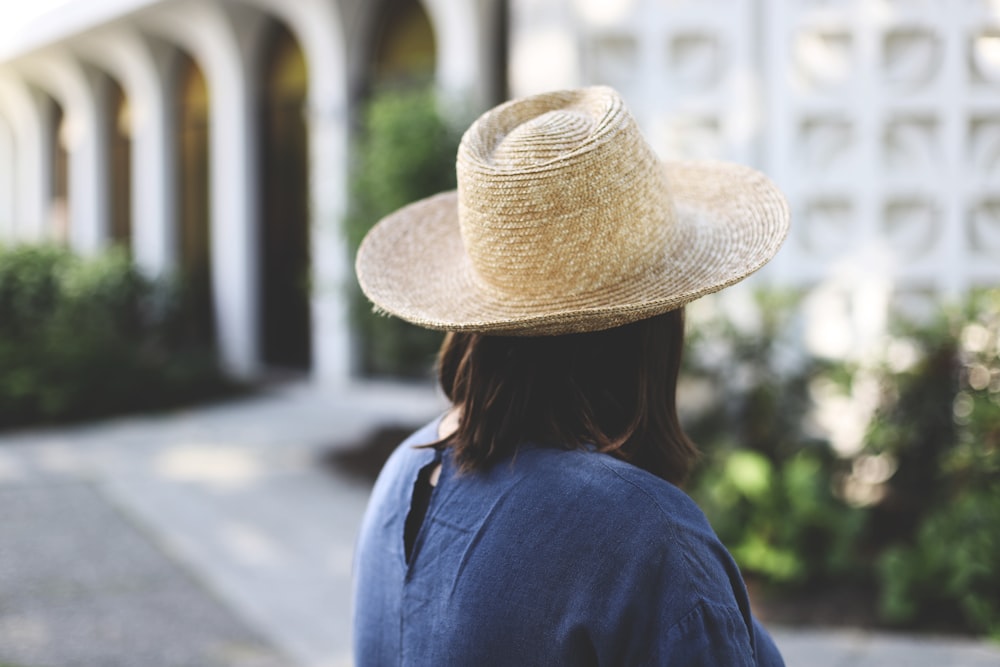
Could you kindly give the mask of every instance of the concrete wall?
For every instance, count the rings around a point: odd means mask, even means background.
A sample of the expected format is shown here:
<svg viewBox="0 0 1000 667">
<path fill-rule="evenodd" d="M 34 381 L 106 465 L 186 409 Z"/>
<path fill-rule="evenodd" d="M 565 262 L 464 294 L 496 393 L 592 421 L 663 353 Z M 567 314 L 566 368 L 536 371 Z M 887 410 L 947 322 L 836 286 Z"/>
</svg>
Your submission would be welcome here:
<svg viewBox="0 0 1000 667">
<path fill-rule="evenodd" d="M 788 195 L 793 213 L 792 233 L 777 258 L 754 279 L 811 291 L 820 329 L 838 319 L 852 330 L 827 351 L 847 355 L 860 341 L 875 338 L 890 310 L 920 311 L 972 287 L 1000 285 L 1000 9 L 995 3 L 930 0 L 911 2 L 856 0 L 811 3 L 780 0 L 618 0 L 512 0 L 510 82 L 515 96 L 552 88 L 602 83 L 621 90 L 652 144 L 663 158 L 723 158 L 755 165 L 770 175 Z"/>
</svg>

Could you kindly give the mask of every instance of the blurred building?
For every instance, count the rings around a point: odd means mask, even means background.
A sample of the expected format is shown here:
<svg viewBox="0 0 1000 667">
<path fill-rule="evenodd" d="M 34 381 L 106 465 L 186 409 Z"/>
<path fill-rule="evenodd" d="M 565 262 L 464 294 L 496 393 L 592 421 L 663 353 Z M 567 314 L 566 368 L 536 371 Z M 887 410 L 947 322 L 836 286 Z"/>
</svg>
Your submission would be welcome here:
<svg viewBox="0 0 1000 667">
<path fill-rule="evenodd" d="M 472 108 L 486 107 L 498 98 L 504 63 L 503 0 L 36 0 L 0 6 L 0 241 L 62 240 L 85 255 L 115 243 L 129 247 L 136 263 L 152 276 L 182 267 L 204 296 L 204 328 L 215 337 L 228 370 L 250 378 L 269 365 L 307 368 L 317 377 L 342 381 L 351 371 L 345 304 L 346 284 L 353 274 L 339 227 L 346 202 L 349 124 L 357 102 L 378 82 L 404 77 L 433 79 L 450 99 Z"/>
<path fill-rule="evenodd" d="M 151 276 L 183 267 L 205 296 L 203 316 L 231 371 L 250 378 L 270 366 L 305 368 L 321 379 L 345 380 L 351 372 L 345 290 L 352 273 L 339 226 L 347 198 L 349 132 L 359 101 L 381 82 L 427 77 L 466 118 L 509 95 L 603 82 L 620 89 L 657 150 L 665 157 L 719 157 L 754 164 L 769 173 L 788 192 L 795 220 L 790 241 L 761 278 L 827 295 L 819 310 L 840 310 L 855 327 L 839 340 L 850 347 L 892 303 L 930 299 L 1000 282 L 1000 3 L 987 0 L 36 0 L 0 7 L 0 241 L 62 240 L 84 254 L 121 243 Z"/>
</svg>

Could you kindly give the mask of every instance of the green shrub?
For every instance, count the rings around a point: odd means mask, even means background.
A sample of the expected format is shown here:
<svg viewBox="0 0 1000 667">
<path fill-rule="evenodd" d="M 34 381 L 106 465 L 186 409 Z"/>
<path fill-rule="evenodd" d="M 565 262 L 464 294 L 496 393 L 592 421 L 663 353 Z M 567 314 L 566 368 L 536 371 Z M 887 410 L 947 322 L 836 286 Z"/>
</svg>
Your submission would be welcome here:
<svg viewBox="0 0 1000 667">
<path fill-rule="evenodd" d="M 837 459 L 829 444 L 810 431 L 807 418 L 813 406 L 808 388 L 814 377 L 831 372 L 830 367 L 802 355 L 800 342 L 793 339 L 795 294 L 759 292 L 753 295 L 754 324 L 740 329 L 723 312 L 707 319 L 691 318 L 683 377 L 685 382 L 703 383 L 711 399 L 686 417 L 686 430 L 705 452 L 705 460 L 691 480 L 690 491 L 705 511 L 717 533 L 746 572 L 772 584 L 807 586 L 835 578 L 861 576 L 864 570 L 853 549 L 864 525 L 864 516 L 834 493 L 834 482 L 848 464 Z"/>
<path fill-rule="evenodd" d="M 234 388 L 218 371 L 213 352 L 202 344 L 188 339 L 182 333 L 186 297 L 177 285 L 150 282 L 134 269 L 124 253 L 114 250 L 93 259 L 83 260 L 58 247 L 23 246 L 0 250 L 0 427 L 91 417 L 129 411 L 155 409 L 218 395 Z"/>
<path fill-rule="evenodd" d="M 809 586 L 841 578 L 855 579 L 863 572 L 854 548 L 865 518 L 859 510 L 848 506 L 832 492 L 831 463 L 822 453 L 811 448 L 805 448 L 776 464 L 760 453 L 747 449 L 735 449 L 716 454 L 705 468 L 693 493 L 715 528 L 745 572 L 772 584 Z"/>
<path fill-rule="evenodd" d="M 997 561 L 1000 544 L 1000 489 L 974 489 L 958 494 L 946 504 L 932 511 L 920 525 L 916 538 L 912 543 L 888 549 L 879 559 L 879 573 L 882 584 L 881 611 L 888 620 L 902 625 L 940 622 L 989 634 L 1000 640 L 1000 578 Z"/>
<path fill-rule="evenodd" d="M 687 430 L 704 449 L 706 460 L 693 477 L 689 489 L 743 569 L 761 583 L 791 594 L 809 591 L 816 585 L 871 584 L 879 596 L 880 619 L 903 627 L 969 631 L 1000 636 L 1000 404 L 1000 289 L 973 294 L 961 307 L 946 307 L 930 323 L 893 322 L 887 335 L 885 358 L 866 363 L 821 362 L 804 355 L 790 363 L 785 350 L 796 329 L 794 300 L 767 294 L 757 296 L 756 326 L 740 328 L 726 315 L 692 321 L 683 380 L 711 398 L 686 415 Z M 823 393 L 811 390 L 819 385 L 840 387 L 844 392 L 874 381 L 875 392 L 867 432 L 856 451 L 835 451 L 813 421 Z M 903 364 L 889 354 L 893 346 L 906 348 L 911 358 Z M 861 497 L 852 497 L 851 483 L 867 485 Z M 874 476 L 864 471 L 875 461 L 882 470 Z"/>
<path fill-rule="evenodd" d="M 356 145 L 350 204 L 346 225 L 347 236 L 353 253 L 372 225 L 387 214 L 411 202 L 455 187 L 455 161 L 458 139 L 439 114 L 435 98 L 430 92 L 389 90 L 375 95 L 365 110 L 361 135 Z M 429 371 L 441 339 L 441 334 L 411 325 L 403 321 L 374 314 L 370 304 L 356 288 L 351 294 L 353 323 L 360 342 L 360 370 L 366 374 L 406 376 L 423 376 Z"/>
<path fill-rule="evenodd" d="M 958 434 L 952 407 L 959 389 L 959 377 L 961 365 L 959 343 L 952 325 L 943 313 L 935 321 L 918 326 L 905 322 L 896 322 L 893 335 L 916 349 L 918 358 L 911 366 L 895 370 L 883 362 L 875 373 L 881 387 L 881 401 L 868 429 L 865 441 L 866 453 L 888 455 L 895 463 L 895 471 L 884 487 L 885 497 L 873 510 L 871 533 L 880 546 L 914 536 L 925 516 L 943 501 L 947 476 L 942 467 L 943 460 L 955 445 Z"/>
<path fill-rule="evenodd" d="M 901 505 L 909 508 L 911 530 L 879 558 L 883 613 L 889 620 L 899 623 L 920 623 L 942 618 L 958 618 L 964 627 L 1000 637 L 1000 415 L 1000 290 L 976 294 L 963 309 L 953 312 L 917 337 L 926 351 L 923 361 L 907 373 L 887 374 L 887 387 L 901 386 L 888 392 L 890 410 L 872 431 L 874 445 L 899 453 L 898 477 L 907 462 L 919 472 L 896 482 L 886 504 L 894 510 Z M 911 400 L 934 391 L 934 400 Z"/>
<path fill-rule="evenodd" d="M 60 289 L 60 275 L 72 258 L 64 249 L 45 246 L 26 246 L 11 250 L 0 249 L 0 332 L 5 338 L 21 338 L 30 337 L 35 329 L 46 319 L 55 307 Z"/>
</svg>

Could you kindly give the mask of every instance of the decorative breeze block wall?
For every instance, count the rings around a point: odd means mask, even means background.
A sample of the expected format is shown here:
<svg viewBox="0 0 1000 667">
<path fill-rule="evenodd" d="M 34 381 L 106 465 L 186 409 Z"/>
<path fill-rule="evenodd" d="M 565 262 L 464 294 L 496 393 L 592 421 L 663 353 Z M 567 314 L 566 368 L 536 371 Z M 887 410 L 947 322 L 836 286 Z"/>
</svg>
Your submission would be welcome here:
<svg viewBox="0 0 1000 667">
<path fill-rule="evenodd" d="M 780 284 L 812 288 L 839 281 L 850 290 L 875 290 L 899 305 L 958 295 L 969 288 L 1000 285 L 1000 4 L 987 0 L 515 0 L 511 0 L 512 94 L 521 95 L 552 88 L 603 83 L 621 91 L 653 144 L 663 157 L 723 158 L 763 168 L 787 193 L 793 212 L 793 233 L 766 275 Z"/>
</svg>

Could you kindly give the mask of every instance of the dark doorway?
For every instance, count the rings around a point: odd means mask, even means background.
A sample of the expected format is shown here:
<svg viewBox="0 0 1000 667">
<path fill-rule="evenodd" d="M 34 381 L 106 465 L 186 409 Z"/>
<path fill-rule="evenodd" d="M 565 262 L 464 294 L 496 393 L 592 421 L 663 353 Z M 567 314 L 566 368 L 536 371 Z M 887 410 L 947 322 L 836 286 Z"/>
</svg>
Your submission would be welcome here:
<svg viewBox="0 0 1000 667">
<path fill-rule="evenodd" d="M 201 69 L 193 59 L 180 52 L 177 60 L 175 106 L 177 171 L 176 178 L 178 198 L 178 234 L 179 264 L 188 294 L 188 303 L 191 310 L 188 321 L 193 337 L 200 342 L 214 343 L 215 334 L 211 277 L 211 253 L 209 199 L 209 93 L 206 81 Z"/>
<path fill-rule="evenodd" d="M 308 91 L 307 66 L 304 55 L 295 38 L 283 24 L 275 22 L 268 27 L 261 59 L 259 97 L 261 213 L 260 238 L 260 304 L 261 358 L 265 365 L 308 370 L 311 363 L 309 187 L 309 147 L 305 111 Z"/>
<path fill-rule="evenodd" d="M 49 176 L 50 199 L 49 204 L 49 222 L 53 238 L 57 243 L 68 244 L 70 240 L 69 191 L 69 132 L 63 108 L 57 101 L 51 99 L 48 116 L 49 120 L 49 128 L 47 136 L 50 151 L 51 169 Z"/>
<path fill-rule="evenodd" d="M 132 229 L 131 210 L 131 167 L 132 133 L 130 108 L 128 99 L 116 81 L 109 79 L 107 89 L 107 147 L 110 170 L 109 188 L 110 216 L 110 235 L 113 242 L 127 251 L 131 252 Z"/>
<path fill-rule="evenodd" d="M 419 87 L 427 86 L 433 82 L 436 53 L 434 33 L 430 22 L 419 0 L 385 0 L 381 23 L 376 35 L 371 77 L 376 89 Z"/>
</svg>

